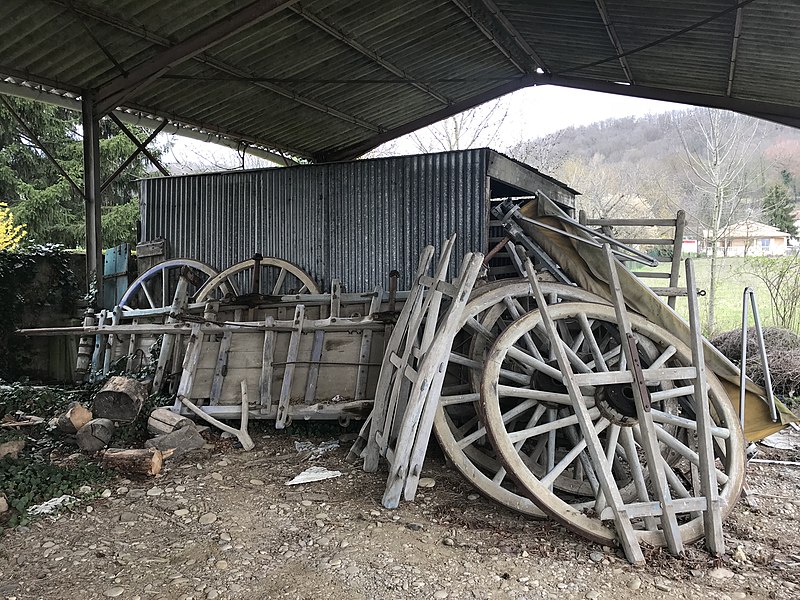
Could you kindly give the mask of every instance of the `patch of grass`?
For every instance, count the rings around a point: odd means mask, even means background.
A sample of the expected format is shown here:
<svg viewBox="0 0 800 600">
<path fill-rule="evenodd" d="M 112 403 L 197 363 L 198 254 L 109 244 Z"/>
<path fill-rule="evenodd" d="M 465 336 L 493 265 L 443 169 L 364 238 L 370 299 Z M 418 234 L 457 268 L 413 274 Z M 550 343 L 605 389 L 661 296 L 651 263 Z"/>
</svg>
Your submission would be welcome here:
<svg viewBox="0 0 800 600">
<path fill-rule="evenodd" d="M 26 510 L 31 506 L 65 494 L 75 494 L 82 485 L 103 481 L 110 475 L 98 465 L 88 462 L 82 462 L 69 468 L 51 464 L 26 457 L 15 459 L 6 456 L 0 460 L 0 491 L 6 496 L 10 509 L 0 521 L 0 527 L 7 526 L 12 527 L 27 523 L 30 519 Z"/>
<path fill-rule="evenodd" d="M 764 283 L 754 275 L 747 272 L 745 257 L 719 257 L 720 265 L 716 293 L 715 324 L 706 323 L 708 295 L 699 298 L 700 317 L 705 333 L 709 335 L 741 328 L 742 302 L 742 295 L 745 287 L 750 287 L 755 290 L 763 326 L 775 325 L 771 309 L 769 295 Z M 709 291 L 711 258 L 696 258 L 694 262 L 698 288 Z M 679 297 L 676 304 L 676 310 L 683 318 L 688 320 L 687 298 Z M 654 287 L 662 287 L 667 285 L 665 280 L 646 279 L 642 281 Z M 671 266 L 667 263 L 663 263 L 653 269 L 633 269 L 663 272 L 669 272 Z M 679 286 L 685 286 L 685 272 L 682 264 Z"/>
</svg>

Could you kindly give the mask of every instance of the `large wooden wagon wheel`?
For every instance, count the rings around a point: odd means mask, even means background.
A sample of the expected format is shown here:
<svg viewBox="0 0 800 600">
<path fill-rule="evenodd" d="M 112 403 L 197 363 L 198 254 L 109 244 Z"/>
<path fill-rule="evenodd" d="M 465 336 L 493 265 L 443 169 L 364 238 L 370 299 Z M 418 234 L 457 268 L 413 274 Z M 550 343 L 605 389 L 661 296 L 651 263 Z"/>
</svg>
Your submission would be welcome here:
<svg viewBox="0 0 800 600">
<path fill-rule="evenodd" d="M 202 262 L 190 259 L 179 258 L 165 261 L 155 265 L 143 273 L 132 282 L 119 302 L 119 306 L 124 310 L 165 308 L 172 305 L 177 283 L 182 273 L 187 277 L 189 283 L 188 294 L 189 299 L 211 278 L 217 275 L 217 271 L 210 266 Z"/>
<path fill-rule="evenodd" d="M 554 341 L 565 347 L 594 427 L 589 433 L 601 442 L 624 503 L 656 503 L 640 444 L 642 434 L 637 419 L 630 380 L 620 348 L 615 312 L 610 306 L 582 303 L 563 303 L 549 309 L 560 338 L 552 341 L 545 335 L 539 310 L 526 314 L 505 329 L 489 351 L 481 384 L 481 407 L 488 434 L 503 465 L 535 504 L 571 529 L 592 540 L 608 545 L 615 543 L 616 531 L 604 523 L 611 519 L 588 452 L 560 371 L 553 366 L 551 348 Z M 673 335 L 640 316 L 630 315 L 631 326 L 639 344 L 639 352 L 652 402 L 651 412 L 661 453 L 660 458 L 672 498 L 689 500 L 700 495 L 696 433 L 694 385 L 691 381 L 691 350 Z M 713 424 L 712 434 L 717 457 L 714 469 L 724 518 L 731 511 L 744 481 L 744 443 L 735 412 L 718 378 L 708 372 L 708 393 Z M 651 517 L 632 518 L 640 542 L 662 546 L 665 541 L 658 519 Z M 700 512 L 680 513 L 681 538 L 686 544 L 704 535 Z M 568 492 L 553 484 L 565 473 L 582 469 L 590 485 Z"/>
<path fill-rule="evenodd" d="M 477 490 L 490 499 L 529 516 L 541 518 L 546 516 L 515 485 L 496 456 L 493 446 L 489 442 L 478 405 L 480 385 L 486 353 L 500 333 L 520 316 L 536 307 L 528 281 L 515 279 L 490 284 L 476 290 L 464 312 L 463 325 L 451 352 L 448 380 L 445 385 L 434 422 L 434 431 L 445 454 L 458 470 Z M 551 303 L 573 301 L 605 303 L 603 299 L 580 288 L 556 283 L 542 283 L 544 291 Z"/>
<path fill-rule="evenodd" d="M 247 294 L 258 294 L 275 296 L 301 293 L 318 294 L 320 290 L 313 279 L 298 266 L 288 261 L 273 257 L 266 257 L 256 254 L 253 258 L 233 265 L 208 280 L 195 297 L 197 302 Z"/>
</svg>

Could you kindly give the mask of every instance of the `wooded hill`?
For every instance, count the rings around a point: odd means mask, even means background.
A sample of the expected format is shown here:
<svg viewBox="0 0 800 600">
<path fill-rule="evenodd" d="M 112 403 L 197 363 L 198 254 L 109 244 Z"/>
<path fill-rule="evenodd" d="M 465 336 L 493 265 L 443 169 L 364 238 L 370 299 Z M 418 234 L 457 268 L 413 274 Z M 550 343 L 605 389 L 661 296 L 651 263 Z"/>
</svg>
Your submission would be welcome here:
<svg viewBox="0 0 800 600">
<path fill-rule="evenodd" d="M 765 211 L 764 201 L 777 187 L 789 205 L 780 210 L 790 213 L 800 201 L 800 130 L 730 113 L 705 109 L 691 109 L 653 115 L 609 120 L 582 127 L 571 127 L 543 137 L 518 144 L 509 150 L 512 156 L 562 180 L 582 193 L 579 203 L 592 217 L 668 216 L 680 208 L 687 210 L 694 236 L 717 217 L 720 227 L 744 218 L 751 218 L 786 227 L 769 202 Z"/>
</svg>

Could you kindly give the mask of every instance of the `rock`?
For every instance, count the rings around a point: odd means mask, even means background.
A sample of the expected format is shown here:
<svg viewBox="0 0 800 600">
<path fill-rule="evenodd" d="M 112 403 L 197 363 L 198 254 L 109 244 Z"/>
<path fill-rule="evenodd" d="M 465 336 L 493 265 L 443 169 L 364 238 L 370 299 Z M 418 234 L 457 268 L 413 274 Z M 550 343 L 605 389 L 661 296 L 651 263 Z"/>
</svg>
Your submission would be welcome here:
<svg viewBox="0 0 800 600">
<path fill-rule="evenodd" d="M 113 587 L 108 589 L 104 591 L 104 596 L 113 598 L 121 596 L 125 592 L 124 588 L 116 586 L 118 587 Z"/>
<path fill-rule="evenodd" d="M 448 546 L 453 546 L 455 545 L 455 541 L 451 538 L 447 537 L 442 540 L 443 545 Z"/>
<path fill-rule="evenodd" d="M 447 592 L 443 590 L 439 590 L 434 593 L 433 597 L 438 600 L 442 600 L 448 597 L 448 592 Z"/>
<path fill-rule="evenodd" d="M 425 477 L 418 480 L 418 488 L 432 488 L 436 485 L 436 481 L 432 478 Z"/>
<path fill-rule="evenodd" d="M 335 567 L 341 565 L 342 562 L 341 559 L 336 558 L 328 560 L 328 563 L 330 566 Z"/>
<path fill-rule="evenodd" d="M 215 513 L 205 513 L 199 518 L 198 522 L 202 525 L 208 525 L 216 522 L 218 517 Z"/>
<path fill-rule="evenodd" d="M 733 560 L 740 563 L 744 563 L 747 562 L 747 557 L 744 551 L 742 546 L 738 546 L 734 552 L 733 556 Z"/>
<path fill-rule="evenodd" d="M 467 496 L 467 500 L 472 501 L 478 500 L 480 498 L 479 494 L 472 493 L 474 494 L 470 494 Z"/>
<path fill-rule="evenodd" d="M 136 522 L 138 518 L 136 514 L 132 512 L 123 512 L 118 519 L 122 523 L 132 523 Z"/>
<path fill-rule="evenodd" d="M 738 592 L 732 592 L 729 596 L 734 600 L 744 600 L 747 596 L 744 592 L 740 592 L 736 591 Z"/>
<path fill-rule="evenodd" d="M 215 589 L 209 589 L 206 594 L 206 598 L 209 600 L 216 600 L 219 596 L 219 592 Z"/>
<path fill-rule="evenodd" d="M 260 486 L 264 485 L 264 481 L 257 479 L 250 479 L 249 482 L 251 485 Z"/>
<path fill-rule="evenodd" d="M 592 590 L 592 591 L 587 592 L 585 596 L 586 600 L 596 600 L 600 597 L 600 593 L 596 591 Z"/>
<path fill-rule="evenodd" d="M 0 514 L 8 511 L 9 507 L 6 497 L 4 495 L 0 495 Z"/>
<path fill-rule="evenodd" d="M 179 458 L 189 452 L 203 448 L 205 441 L 194 426 L 195 425 L 189 425 L 176 430 L 171 433 L 157 436 L 145 442 L 145 448 L 151 448 L 152 447 L 164 451 L 171 449 L 176 449 L 172 458 Z"/>
<path fill-rule="evenodd" d="M 423 529 L 423 525 L 419 523 L 411 522 L 413 523 L 409 523 L 405 526 L 412 531 L 419 531 Z"/>
<path fill-rule="evenodd" d="M 669 592 L 671 591 L 671 587 L 670 586 L 663 582 L 656 582 L 654 585 L 657 590 L 665 592 Z"/>
<path fill-rule="evenodd" d="M 627 585 L 628 588 L 632 590 L 637 590 L 641 588 L 642 582 L 640 578 L 636 577 L 635 577 L 629 581 Z"/>
<path fill-rule="evenodd" d="M 600 552 L 594 551 L 590 553 L 589 557 L 591 561 L 596 562 L 601 562 L 604 558 L 604 554 Z"/>
<path fill-rule="evenodd" d="M 159 496 L 164 493 L 162 488 L 156 486 L 148 490 L 146 493 L 147 496 Z"/>
<path fill-rule="evenodd" d="M 187 516 L 188 515 L 190 511 L 187 509 L 178 509 L 174 511 L 174 514 L 179 517 Z"/>
<path fill-rule="evenodd" d="M 709 571 L 708 575 L 715 579 L 727 579 L 733 577 L 734 573 L 728 569 L 723 567 L 719 567 Z"/>
<path fill-rule="evenodd" d="M 20 439 L 16 440 L 13 440 L 0 444 L 0 459 L 7 456 L 13 459 L 18 458 L 19 453 L 25 448 L 25 441 Z"/>
<path fill-rule="evenodd" d="M 221 560 L 216 562 L 215 567 L 219 570 L 226 570 L 228 569 L 228 565 L 227 561 L 223 560 Z"/>
</svg>

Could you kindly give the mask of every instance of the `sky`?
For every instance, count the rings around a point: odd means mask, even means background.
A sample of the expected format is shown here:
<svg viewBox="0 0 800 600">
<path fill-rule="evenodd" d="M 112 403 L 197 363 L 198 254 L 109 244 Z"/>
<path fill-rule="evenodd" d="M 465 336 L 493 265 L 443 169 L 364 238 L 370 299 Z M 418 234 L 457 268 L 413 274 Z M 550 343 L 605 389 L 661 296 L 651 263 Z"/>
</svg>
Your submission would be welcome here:
<svg viewBox="0 0 800 600">
<path fill-rule="evenodd" d="M 504 97 L 500 102 L 501 113 L 507 114 L 490 145 L 497 150 L 503 151 L 520 141 L 537 138 L 571 126 L 581 126 L 609 119 L 660 113 L 685 108 L 684 105 L 553 86 L 538 86 L 517 91 Z M 207 169 L 228 169 L 241 167 L 242 159 L 235 151 L 213 144 L 190 140 L 176 136 L 170 136 L 173 148 L 164 159 L 167 163 L 188 168 L 196 165 Z M 385 153 L 408 154 L 419 152 L 413 135 L 404 137 L 381 148 Z M 248 168 L 272 165 L 266 161 L 248 157 L 245 164 Z M 425 133 L 418 133 L 417 138 L 423 138 Z"/>
</svg>

